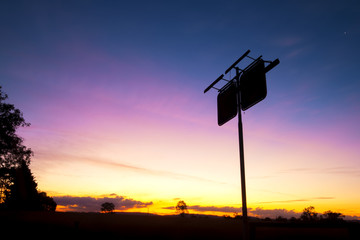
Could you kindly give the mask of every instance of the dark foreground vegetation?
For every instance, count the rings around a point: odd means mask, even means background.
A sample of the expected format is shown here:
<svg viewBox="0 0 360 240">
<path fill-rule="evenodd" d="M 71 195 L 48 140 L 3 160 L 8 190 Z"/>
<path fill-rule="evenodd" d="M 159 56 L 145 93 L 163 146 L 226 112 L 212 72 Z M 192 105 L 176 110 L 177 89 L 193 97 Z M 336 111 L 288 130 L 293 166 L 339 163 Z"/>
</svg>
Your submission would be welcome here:
<svg viewBox="0 0 360 240">
<path fill-rule="evenodd" d="M 229 219 L 220 217 L 168 216 L 129 214 L 74 213 L 52 212 L 18 212 L 0 212 L 0 226 L 15 239 L 22 237 L 49 238 L 49 237 L 64 238 L 74 238 L 95 237 L 121 239 L 147 239 L 151 238 L 156 239 L 242 239 L 241 221 L 238 219 Z M 250 225 L 251 239 L 334 239 L 360 239 L 360 224 L 356 222 L 345 222 L 329 223 L 309 222 L 305 223 L 301 222 L 281 222 L 273 221 L 269 222 L 260 220 L 251 220 Z"/>
<path fill-rule="evenodd" d="M 29 167 L 31 158 L 33 154 L 32 150 L 23 144 L 24 139 L 18 136 L 16 132 L 18 128 L 23 127 L 30 126 L 30 123 L 25 122 L 22 112 L 13 105 L 6 102 L 8 97 L 6 93 L 2 92 L 2 88 L 0 85 L 0 211 L 8 210 L 45 211 L 55 211 L 57 205 L 51 197 L 47 196 L 47 193 L 37 190 L 37 183 Z"/>
</svg>

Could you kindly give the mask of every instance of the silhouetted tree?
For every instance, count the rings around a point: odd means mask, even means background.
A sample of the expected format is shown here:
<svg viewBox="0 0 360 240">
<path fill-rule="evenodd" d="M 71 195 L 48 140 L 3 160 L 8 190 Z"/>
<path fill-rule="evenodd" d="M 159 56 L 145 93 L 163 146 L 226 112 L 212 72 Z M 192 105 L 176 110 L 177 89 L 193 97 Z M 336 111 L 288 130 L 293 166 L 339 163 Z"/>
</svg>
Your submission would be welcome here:
<svg viewBox="0 0 360 240">
<path fill-rule="evenodd" d="M 24 161 L 21 166 L 16 168 L 12 168 L 10 172 L 11 172 L 12 184 L 9 189 L 10 190 L 6 192 L 6 196 L 3 204 L 7 210 L 21 210 L 44 211 L 55 211 L 57 205 L 51 197 L 47 196 L 45 192 L 38 192 L 37 188 L 37 184 L 27 164 Z"/>
<path fill-rule="evenodd" d="M 327 210 L 329 211 L 323 212 L 325 213 L 321 216 L 323 220 L 327 221 L 334 222 L 342 221 L 344 217 L 345 216 L 341 213 L 333 212 L 331 210 Z"/>
<path fill-rule="evenodd" d="M 27 165 L 30 163 L 30 159 L 33 154 L 30 148 L 26 148 L 23 144 L 23 139 L 16 135 L 16 130 L 20 127 L 30 126 L 30 123 L 26 123 L 23 117 L 22 113 L 19 109 L 15 108 L 13 104 L 9 104 L 4 102 L 8 97 L 7 94 L 2 92 L 2 88 L 0 85 L 0 168 L 7 168 L 16 167 L 21 165 L 24 160 Z"/>
<path fill-rule="evenodd" d="M 114 209 L 115 211 L 115 206 L 114 204 L 109 202 L 106 202 L 102 204 L 101 207 L 101 212 L 108 213 L 113 213 Z"/>
<path fill-rule="evenodd" d="M 318 213 L 315 212 L 315 207 L 311 206 L 308 207 L 304 209 L 302 215 L 301 213 L 300 219 L 304 221 L 313 221 L 318 220 L 318 216 L 317 218 Z"/>
<path fill-rule="evenodd" d="M 23 139 L 16 134 L 16 131 L 19 127 L 30 126 L 30 124 L 26 123 L 20 110 L 14 107 L 14 105 L 3 102 L 9 97 L 2 91 L 2 87 L 0 85 L 0 209 L 17 210 L 49 210 L 54 211 L 56 208 L 56 204 L 51 197 L 46 196 L 46 193 L 39 193 L 37 189 L 37 184 L 29 168 L 30 160 L 33 153 L 30 148 L 25 147 L 23 144 Z"/>
<path fill-rule="evenodd" d="M 183 216 L 181 217 L 185 216 L 186 213 L 188 213 L 188 211 L 186 203 L 184 201 L 180 200 L 177 204 L 175 208 L 176 212 L 180 214 L 180 216 Z"/>
<path fill-rule="evenodd" d="M 41 206 L 41 210 L 45 211 L 49 211 L 52 212 L 56 210 L 57 205 L 55 201 L 54 201 L 52 197 L 47 196 L 46 192 L 40 192 L 38 193 L 39 201 Z"/>
<path fill-rule="evenodd" d="M 0 85 L 0 203 L 4 202 L 5 196 L 8 191 L 11 184 L 12 184 L 11 173 L 11 169 L 18 167 L 24 162 L 29 166 L 31 155 L 32 157 L 33 153 L 30 148 L 26 148 L 23 144 L 23 140 L 21 137 L 17 136 L 16 131 L 19 127 L 30 126 L 30 124 L 25 122 L 22 112 L 13 105 L 3 102 L 9 97 L 2 91 L 2 87 Z"/>
<path fill-rule="evenodd" d="M 24 161 L 19 167 L 15 167 L 11 168 L 11 172 L 12 184 L 9 188 L 9 190 L 6 194 L 6 197 L 4 203 L 7 208 L 13 210 L 41 210 L 38 201 L 37 183 L 36 183 L 32 174 L 29 168 Z"/>
</svg>

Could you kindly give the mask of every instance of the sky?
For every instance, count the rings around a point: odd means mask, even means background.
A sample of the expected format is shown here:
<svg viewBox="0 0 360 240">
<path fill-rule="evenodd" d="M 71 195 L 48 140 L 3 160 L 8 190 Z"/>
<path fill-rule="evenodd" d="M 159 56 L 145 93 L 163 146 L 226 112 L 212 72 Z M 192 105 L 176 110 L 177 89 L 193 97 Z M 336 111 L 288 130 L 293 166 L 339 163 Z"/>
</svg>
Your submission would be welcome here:
<svg viewBox="0 0 360 240">
<path fill-rule="evenodd" d="M 0 2 L 0 84 L 9 96 L 8 101 L 20 109 L 31 126 L 19 129 L 18 133 L 34 153 L 30 167 L 38 183 L 38 188 L 54 197 L 60 211 L 99 211 L 101 203 L 112 199 L 118 211 L 131 211 L 173 215 L 176 203 L 181 199 L 187 203 L 190 212 L 222 215 L 241 211 L 241 197 L 237 122 L 236 118 L 219 127 L 217 123 L 216 89 L 204 94 L 204 89 L 220 75 L 249 48 L 251 57 L 263 56 L 266 61 L 279 58 L 280 64 L 267 73 L 267 97 L 256 105 L 242 113 L 244 135 L 247 199 L 250 216 L 298 216 L 305 207 L 312 206 L 320 213 L 329 210 L 340 212 L 351 218 L 360 218 L 360 193 L 357 186 L 360 181 L 360 103 L 358 70 L 360 47 L 360 3 L 356 1 L 193 1 L 15 1 Z M 244 69 L 252 60 L 247 58 L 238 64 Z M 224 77 L 231 79 L 236 73 L 232 71 Z"/>
</svg>

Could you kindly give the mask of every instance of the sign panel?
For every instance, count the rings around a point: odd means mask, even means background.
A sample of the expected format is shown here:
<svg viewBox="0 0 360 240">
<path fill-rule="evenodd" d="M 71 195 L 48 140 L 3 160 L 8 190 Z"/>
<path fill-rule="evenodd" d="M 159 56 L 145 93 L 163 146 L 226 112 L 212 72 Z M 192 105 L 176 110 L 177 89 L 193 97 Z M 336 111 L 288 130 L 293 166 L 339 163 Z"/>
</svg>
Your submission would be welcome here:
<svg viewBox="0 0 360 240">
<path fill-rule="evenodd" d="M 218 122 L 219 127 L 220 126 L 224 124 L 236 116 L 238 107 L 237 106 L 237 94 L 238 90 L 235 82 L 233 82 L 225 89 L 218 94 L 217 99 Z"/>
<path fill-rule="evenodd" d="M 264 99 L 265 99 L 267 93 L 266 80 L 264 62 L 261 58 L 253 65 L 242 74 L 240 78 L 241 103 L 241 109 L 244 111 L 248 109 Z"/>
</svg>

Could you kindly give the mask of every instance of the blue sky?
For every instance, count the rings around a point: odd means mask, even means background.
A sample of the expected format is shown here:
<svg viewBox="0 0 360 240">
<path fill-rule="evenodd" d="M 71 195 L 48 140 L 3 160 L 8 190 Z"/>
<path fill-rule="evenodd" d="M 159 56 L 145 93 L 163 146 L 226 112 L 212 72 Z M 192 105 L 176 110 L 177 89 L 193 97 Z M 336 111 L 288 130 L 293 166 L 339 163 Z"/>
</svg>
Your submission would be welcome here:
<svg viewBox="0 0 360 240">
<path fill-rule="evenodd" d="M 81 60 L 87 50 L 96 49 L 117 59 L 121 58 L 134 68 L 125 73 L 124 77 L 131 79 L 131 75 L 141 71 L 156 74 L 164 72 L 176 72 L 185 75 L 180 79 L 171 79 L 178 84 L 201 89 L 223 72 L 232 62 L 247 49 L 251 49 L 253 56 L 262 55 L 271 59 L 278 57 L 282 60 L 269 87 L 273 92 L 272 97 L 288 93 L 293 96 L 317 98 L 312 107 L 321 107 L 329 103 L 341 106 L 351 104 L 351 99 L 356 97 L 357 82 L 356 73 L 359 32 L 358 2 L 354 1 L 339 2 L 335 1 L 287 1 L 252 3 L 237 1 L 207 1 L 169 2 L 165 1 L 124 3 L 120 1 L 109 1 L 105 3 L 97 1 L 62 1 L 50 3 L 46 2 L 16 2 L 2 6 L 2 29 L 3 33 L 2 56 L 3 68 L 14 65 L 20 68 L 32 68 L 27 63 L 34 55 L 39 59 L 31 61 L 41 65 L 51 65 L 55 69 L 57 64 L 74 61 L 81 70 L 92 68 L 101 63 L 94 60 L 90 65 L 82 64 Z M 305 94 L 298 89 L 310 88 Z"/>
</svg>

